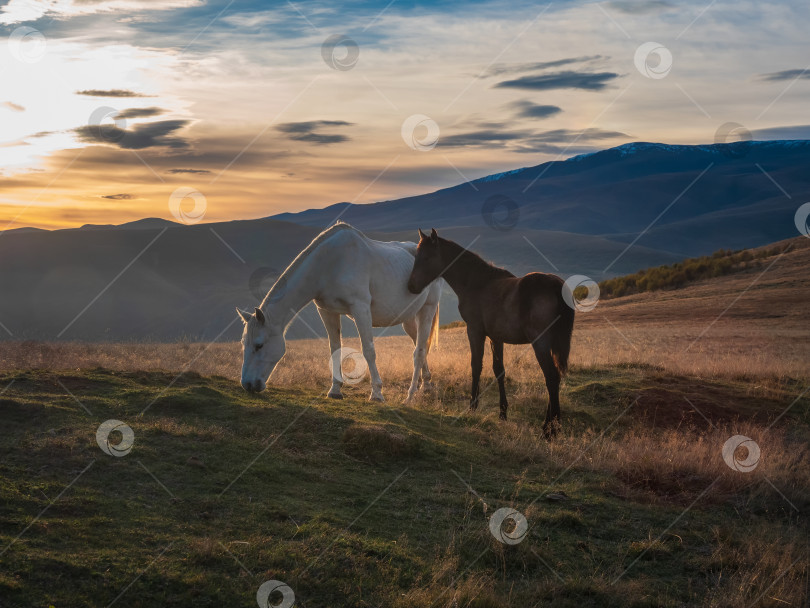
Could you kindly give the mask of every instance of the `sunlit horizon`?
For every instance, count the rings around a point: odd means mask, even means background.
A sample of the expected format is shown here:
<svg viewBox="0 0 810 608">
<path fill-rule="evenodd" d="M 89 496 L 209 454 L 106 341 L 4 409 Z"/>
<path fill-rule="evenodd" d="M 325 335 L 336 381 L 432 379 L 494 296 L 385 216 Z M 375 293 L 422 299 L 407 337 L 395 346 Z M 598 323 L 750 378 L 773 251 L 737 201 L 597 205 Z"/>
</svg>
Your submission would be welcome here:
<svg viewBox="0 0 810 608">
<path fill-rule="evenodd" d="M 28 227 L 53 229 L 95 224 L 120 224 L 150 216 L 177 221 L 169 202 L 179 189 L 199 191 L 206 201 L 200 223 L 257 218 L 346 202 L 364 204 L 426 193 L 496 173 L 639 141 L 685 144 L 713 144 L 727 122 L 754 139 L 807 139 L 810 134 L 805 108 L 809 73 L 799 59 L 807 49 L 803 27 L 810 9 L 797 1 L 785 4 L 628 2 L 536 4 L 477 2 L 462 13 L 443 3 L 368 2 L 339 7 L 309 1 L 277 5 L 172 0 L 158 5 L 140 0 L 33 2 L 12 0 L 0 6 L 0 26 L 9 43 L 0 46 L 1 74 L 8 86 L 0 99 L 0 172 L 3 184 L 0 230 Z"/>
</svg>

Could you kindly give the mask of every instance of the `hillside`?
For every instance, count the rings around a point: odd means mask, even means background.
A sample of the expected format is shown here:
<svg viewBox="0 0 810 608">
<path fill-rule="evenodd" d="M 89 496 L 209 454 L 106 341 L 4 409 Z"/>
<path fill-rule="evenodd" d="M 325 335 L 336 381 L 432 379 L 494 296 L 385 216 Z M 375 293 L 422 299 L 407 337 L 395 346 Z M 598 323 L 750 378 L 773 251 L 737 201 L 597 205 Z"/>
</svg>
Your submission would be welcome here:
<svg viewBox="0 0 810 608">
<path fill-rule="evenodd" d="M 417 227 L 437 226 L 443 234 L 518 274 L 534 271 L 587 275 L 602 280 L 725 248 L 750 248 L 794 235 L 795 201 L 810 198 L 810 178 L 805 170 L 810 158 L 808 142 L 754 142 L 742 157 L 726 145 L 698 146 L 632 145 L 479 179 L 473 185 L 465 184 L 419 197 L 347 208 L 341 217 L 381 240 L 415 240 Z M 119 226 L 91 225 L 76 229 L 51 231 L 19 229 L 0 234 L 0 335 L 1 339 L 168 340 L 236 340 L 240 333 L 233 308 L 254 306 L 288 262 L 345 209 L 338 207 L 261 219 L 186 226 L 151 217 Z M 518 221 L 510 231 L 486 226 L 481 214 L 482 201 L 497 194 L 512 198 L 520 204 Z M 307 338 L 323 330 L 313 306 L 309 306 L 289 330 L 292 338 Z M 444 294 L 442 324 L 459 319 L 453 294 Z M 763 168 L 794 196 L 787 199 L 758 168 Z M 711 169 L 673 205 L 675 198 L 712 162 Z M 628 244 L 665 209 L 659 221 L 629 248 Z M 355 333 L 350 323 L 344 323 L 344 332 Z"/>
</svg>

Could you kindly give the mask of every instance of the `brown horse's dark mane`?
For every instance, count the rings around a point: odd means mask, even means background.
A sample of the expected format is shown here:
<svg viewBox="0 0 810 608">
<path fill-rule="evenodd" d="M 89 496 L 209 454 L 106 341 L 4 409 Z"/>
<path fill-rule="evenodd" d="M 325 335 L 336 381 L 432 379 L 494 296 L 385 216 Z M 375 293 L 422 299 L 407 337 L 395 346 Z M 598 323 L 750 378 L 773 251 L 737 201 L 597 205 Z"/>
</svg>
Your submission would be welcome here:
<svg viewBox="0 0 810 608">
<path fill-rule="evenodd" d="M 475 276 L 485 280 L 489 280 L 493 277 L 513 277 L 516 275 L 505 269 L 497 266 L 483 259 L 482 257 L 452 241 L 438 237 L 439 244 L 444 252 L 448 254 L 441 257 L 448 263 L 455 259 L 453 266 L 466 272 L 475 274 Z"/>
</svg>

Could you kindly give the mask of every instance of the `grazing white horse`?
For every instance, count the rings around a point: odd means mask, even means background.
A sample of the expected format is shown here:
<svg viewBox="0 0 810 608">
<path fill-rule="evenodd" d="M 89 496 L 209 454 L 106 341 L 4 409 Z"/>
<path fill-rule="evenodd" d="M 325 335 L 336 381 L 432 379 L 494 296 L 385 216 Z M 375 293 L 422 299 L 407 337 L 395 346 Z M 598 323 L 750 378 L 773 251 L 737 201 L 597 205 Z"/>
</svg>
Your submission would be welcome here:
<svg viewBox="0 0 810 608">
<path fill-rule="evenodd" d="M 410 294 L 406 284 L 414 264 L 417 245 L 410 242 L 383 242 L 372 240 L 348 224 L 340 222 L 322 232 L 292 261 L 253 314 L 236 308 L 244 323 L 241 383 L 247 391 L 260 392 L 286 351 L 284 335 L 287 327 L 302 308 L 314 300 L 328 334 L 331 356 L 332 385 L 328 397 L 342 399 L 341 340 L 340 315 L 347 315 L 354 320 L 361 340 L 363 354 L 369 369 L 372 388 L 370 399 L 382 401 L 382 381 L 377 369 L 372 327 L 387 327 L 401 324 L 415 344 L 413 356 L 414 370 L 406 402 L 412 398 L 419 387 L 420 377 L 425 387 L 429 385 L 431 376 L 427 363 L 427 355 L 431 345 L 437 343 L 439 309 L 442 281 L 438 279 L 418 295 Z"/>
</svg>

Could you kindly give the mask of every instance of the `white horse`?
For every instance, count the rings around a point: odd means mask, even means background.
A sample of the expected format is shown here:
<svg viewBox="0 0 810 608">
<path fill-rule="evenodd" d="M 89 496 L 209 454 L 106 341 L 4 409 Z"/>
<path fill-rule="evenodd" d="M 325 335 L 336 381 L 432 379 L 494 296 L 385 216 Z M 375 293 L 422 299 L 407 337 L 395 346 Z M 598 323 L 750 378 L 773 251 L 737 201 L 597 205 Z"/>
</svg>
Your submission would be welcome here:
<svg viewBox="0 0 810 608">
<path fill-rule="evenodd" d="M 411 294 L 406 287 L 414 262 L 417 244 L 409 242 L 383 242 L 372 240 L 348 224 L 340 222 L 322 232 L 292 261 L 253 314 L 236 308 L 244 323 L 241 383 L 247 391 L 260 392 L 286 351 L 285 336 L 286 328 L 305 305 L 314 300 L 328 334 L 331 357 L 332 385 L 327 396 L 340 399 L 343 382 L 340 315 L 347 315 L 354 320 L 361 340 L 363 354 L 370 373 L 372 389 L 370 400 L 383 401 L 382 382 L 377 369 L 372 327 L 387 327 L 401 324 L 416 345 L 413 354 L 414 371 L 406 402 L 412 399 L 420 384 L 420 375 L 424 387 L 429 386 L 431 375 L 426 362 L 430 346 L 438 341 L 439 302 L 442 286 L 439 279 L 418 295 Z"/>
</svg>

